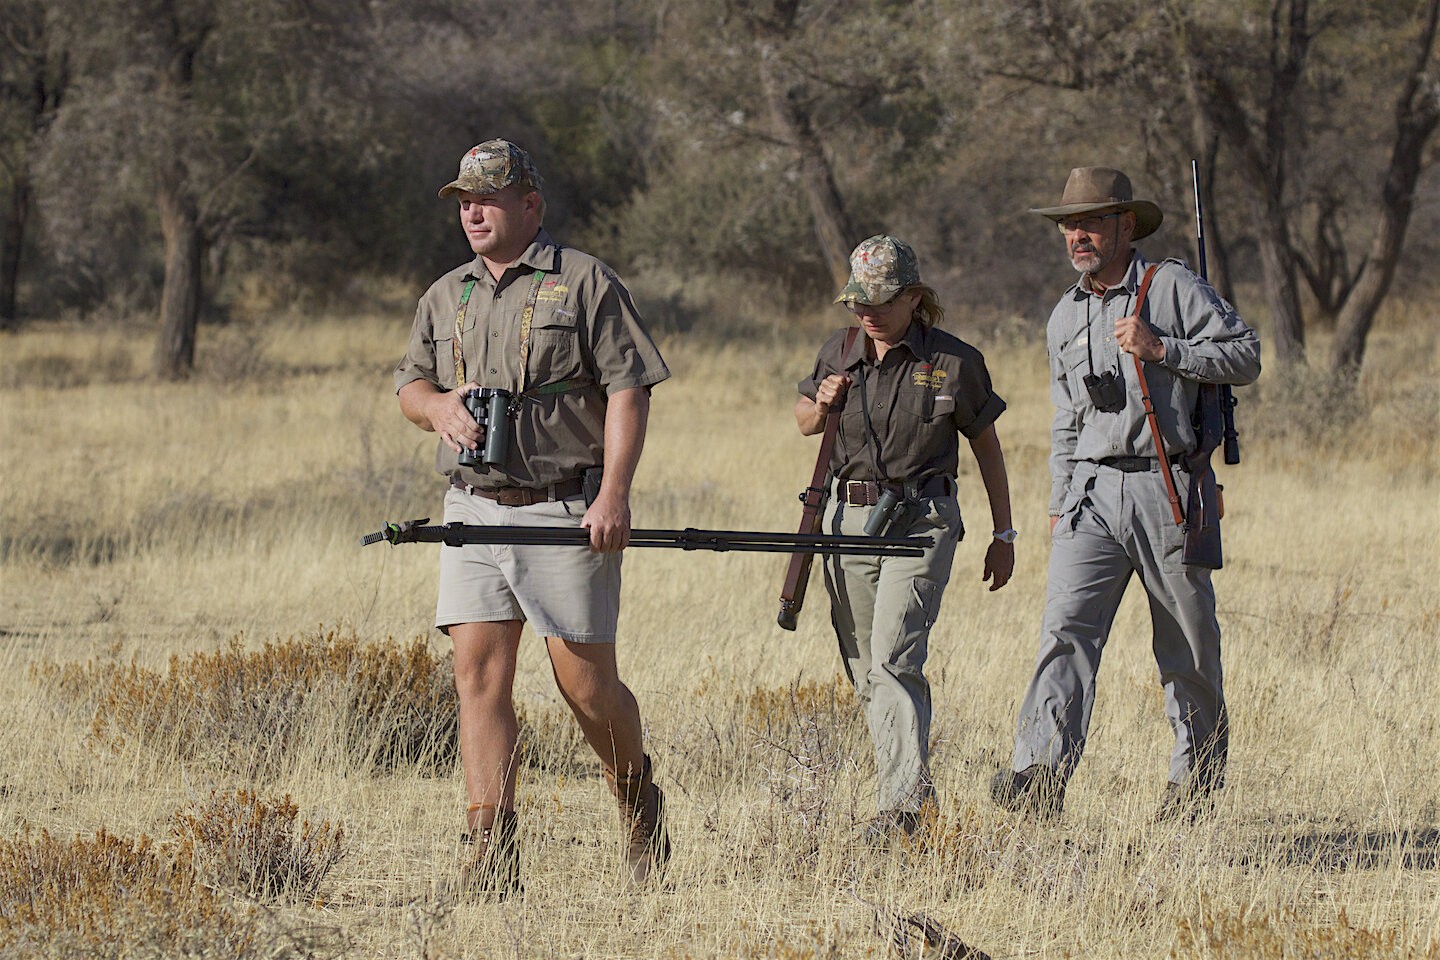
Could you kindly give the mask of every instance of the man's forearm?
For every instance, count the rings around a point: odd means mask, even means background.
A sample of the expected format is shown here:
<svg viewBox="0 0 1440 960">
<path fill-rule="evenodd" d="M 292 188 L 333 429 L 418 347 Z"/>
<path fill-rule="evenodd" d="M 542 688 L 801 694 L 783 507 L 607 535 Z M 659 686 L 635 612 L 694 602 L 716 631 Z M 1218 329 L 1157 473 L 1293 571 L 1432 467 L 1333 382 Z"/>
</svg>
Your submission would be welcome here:
<svg viewBox="0 0 1440 960">
<path fill-rule="evenodd" d="M 618 392 L 609 398 L 605 418 L 604 473 L 601 493 L 618 495 L 628 498 L 635 471 L 642 452 L 648 421 L 650 398 L 648 388 L 638 387 Z"/>
<path fill-rule="evenodd" d="M 400 388 L 398 395 L 400 405 L 403 415 L 418 427 L 428 432 L 435 432 L 436 428 L 431 420 L 429 412 L 431 399 L 441 392 L 435 385 L 425 380 L 415 380 Z"/>
</svg>

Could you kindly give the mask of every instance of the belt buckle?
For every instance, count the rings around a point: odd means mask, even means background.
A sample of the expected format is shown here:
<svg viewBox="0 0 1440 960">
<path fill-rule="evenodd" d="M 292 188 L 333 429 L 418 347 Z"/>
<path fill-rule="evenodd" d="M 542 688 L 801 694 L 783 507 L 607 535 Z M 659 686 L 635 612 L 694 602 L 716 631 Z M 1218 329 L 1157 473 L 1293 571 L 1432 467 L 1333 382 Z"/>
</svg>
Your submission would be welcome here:
<svg viewBox="0 0 1440 960">
<path fill-rule="evenodd" d="M 506 506 L 527 506 L 532 502 L 529 498 L 530 491 L 524 488 L 513 487 L 495 489 L 495 499 L 497 503 Z"/>
<path fill-rule="evenodd" d="M 871 481 L 859 481 L 851 480 L 846 482 L 845 500 L 849 505 L 860 506 L 873 506 L 877 502 L 876 485 Z"/>
</svg>

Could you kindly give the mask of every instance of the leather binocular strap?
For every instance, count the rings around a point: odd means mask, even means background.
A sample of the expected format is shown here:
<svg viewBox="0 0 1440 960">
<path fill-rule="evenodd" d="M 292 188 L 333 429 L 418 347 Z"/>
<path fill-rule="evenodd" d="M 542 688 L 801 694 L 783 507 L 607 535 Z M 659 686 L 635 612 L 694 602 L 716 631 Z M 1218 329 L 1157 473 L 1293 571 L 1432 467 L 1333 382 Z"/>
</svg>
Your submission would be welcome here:
<svg viewBox="0 0 1440 960">
<path fill-rule="evenodd" d="M 1174 519 L 1177 526 L 1184 526 L 1185 520 L 1168 458 L 1155 413 L 1141 359 L 1132 353 L 1144 408 L 1164 480 Z M 1134 315 L 1140 317 L 1154 275 L 1161 264 L 1152 264 L 1146 271 L 1139 289 Z"/>
</svg>

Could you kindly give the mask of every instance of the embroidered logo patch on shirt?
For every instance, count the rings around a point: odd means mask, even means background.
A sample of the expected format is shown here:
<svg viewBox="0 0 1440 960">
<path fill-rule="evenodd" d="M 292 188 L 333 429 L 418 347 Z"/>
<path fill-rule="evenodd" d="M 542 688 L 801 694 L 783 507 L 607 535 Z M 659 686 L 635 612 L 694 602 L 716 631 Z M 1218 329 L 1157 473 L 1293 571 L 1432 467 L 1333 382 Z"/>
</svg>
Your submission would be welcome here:
<svg viewBox="0 0 1440 960">
<path fill-rule="evenodd" d="M 922 368 L 912 375 L 912 379 L 915 385 L 937 390 L 942 386 L 947 374 L 945 370 L 939 369 Z"/>
<path fill-rule="evenodd" d="M 548 282 L 543 284 L 536 297 L 536 302 L 559 302 L 564 300 L 569 289 L 567 285 L 556 282 Z"/>
</svg>

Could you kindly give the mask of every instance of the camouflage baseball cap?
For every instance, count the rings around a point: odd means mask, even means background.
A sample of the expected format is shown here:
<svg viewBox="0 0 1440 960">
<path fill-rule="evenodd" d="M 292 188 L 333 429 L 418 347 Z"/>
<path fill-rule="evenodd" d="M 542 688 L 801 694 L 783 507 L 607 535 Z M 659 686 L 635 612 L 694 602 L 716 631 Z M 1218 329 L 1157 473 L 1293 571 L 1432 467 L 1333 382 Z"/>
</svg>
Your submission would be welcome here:
<svg viewBox="0 0 1440 960">
<path fill-rule="evenodd" d="M 542 181 L 528 153 L 513 143 L 502 139 L 495 139 L 476 145 L 462 157 L 457 178 L 439 190 L 439 197 L 446 198 L 461 191 L 484 195 L 493 194 L 514 183 L 528 182 L 537 190 L 543 190 Z"/>
<path fill-rule="evenodd" d="M 860 243 L 850 255 L 851 274 L 848 282 L 834 302 L 839 303 L 853 302 L 868 305 L 884 304 L 907 287 L 921 284 L 916 255 L 911 247 L 904 242 L 886 235 L 876 235 Z"/>
</svg>

